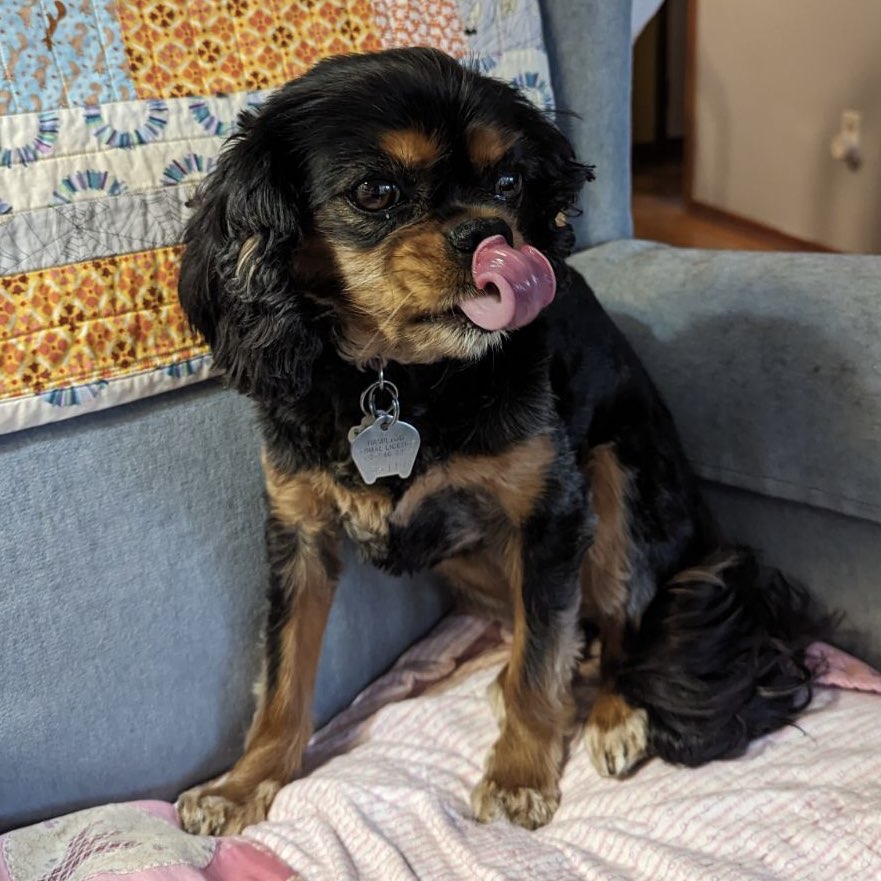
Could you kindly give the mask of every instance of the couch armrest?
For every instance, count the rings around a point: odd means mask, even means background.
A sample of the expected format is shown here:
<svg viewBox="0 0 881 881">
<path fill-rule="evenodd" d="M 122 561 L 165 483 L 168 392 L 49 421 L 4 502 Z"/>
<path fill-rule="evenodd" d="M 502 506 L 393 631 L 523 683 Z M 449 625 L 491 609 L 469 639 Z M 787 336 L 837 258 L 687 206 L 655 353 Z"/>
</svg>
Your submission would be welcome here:
<svg viewBox="0 0 881 881">
<path fill-rule="evenodd" d="M 699 477 L 730 490 L 724 502 L 742 494 L 774 500 L 789 531 L 758 534 L 755 520 L 741 504 L 734 522 L 729 509 L 716 511 L 740 533 L 730 537 L 761 545 L 771 563 L 781 542 L 789 548 L 785 561 L 832 605 L 845 607 L 854 623 L 881 642 L 881 434 L 881 257 L 712 251 L 672 248 L 647 242 L 617 241 L 580 253 L 572 259 L 639 353 L 675 416 L 687 452 Z M 849 521 L 864 537 L 855 545 L 834 544 L 838 528 Z M 829 527 L 818 532 L 790 512 L 819 511 Z M 710 494 L 722 503 L 715 488 Z"/>
</svg>

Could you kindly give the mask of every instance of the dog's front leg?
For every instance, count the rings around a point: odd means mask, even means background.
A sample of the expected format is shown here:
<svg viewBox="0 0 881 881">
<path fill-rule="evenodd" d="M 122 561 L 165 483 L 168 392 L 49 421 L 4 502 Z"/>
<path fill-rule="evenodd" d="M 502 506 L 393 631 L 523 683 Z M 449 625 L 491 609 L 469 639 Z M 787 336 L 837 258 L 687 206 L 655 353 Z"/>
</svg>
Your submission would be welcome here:
<svg viewBox="0 0 881 881">
<path fill-rule="evenodd" d="M 510 544 L 506 556 L 514 603 L 514 628 L 511 658 L 496 683 L 501 732 L 488 757 L 484 776 L 471 796 L 476 818 L 484 823 L 501 816 L 530 830 L 548 823 L 559 805 L 559 785 L 567 739 L 571 732 L 574 713 L 572 678 L 582 647 L 579 627 L 580 587 L 578 574 L 589 536 L 589 519 L 583 490 L 577 478 L 565 482 L 552 479 L 541 504 Z"/>
<path fill-rule="evenodd" d="M 267 531 L 270 565 L 269 616 L 266 629 L 264 666 L 257 689 L 258 703 L 242 756 L 231 771 L 216 780 L 183 793 L 176 804 L 184 829 L 195 834 L 231 835 L 264 818 L 277 791 L 297 773 L 311 730 L 311 704 L 321 643 L 338 576 L 338 533 L 336 513 L 331 499 L 322 493 L 311 474 L 284 476 L 266 468 L 270 510 Z"/>
</svg>

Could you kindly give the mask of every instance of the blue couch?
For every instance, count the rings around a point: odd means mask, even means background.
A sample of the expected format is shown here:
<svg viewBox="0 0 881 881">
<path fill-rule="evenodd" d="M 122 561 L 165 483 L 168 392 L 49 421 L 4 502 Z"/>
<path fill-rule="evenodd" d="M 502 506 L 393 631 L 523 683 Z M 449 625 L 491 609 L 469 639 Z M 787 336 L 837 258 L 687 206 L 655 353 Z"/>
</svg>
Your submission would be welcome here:
<svg viewBox="0 0 881 881">
<path fill-rule="evenodd" d="M 71 421 L 0 437 L 0 676 L 0 829 L 103 801 L 145 797 L 174 798 L 180 790 L 225 768 L 236 758 L 250 717 L 266 579 L 259 441 L 249 403 L 211 383 Z M 581 251 L 572 258 L 632 340 L 668 400 L 716 515 L 732 540 L 747 541 L 849 615 L 842 642 L 877 663 L 881 616 L 881 356 L 877 332 L 881 300 L 881 257 L 731 253 L 679 250 L 633 240 L 629 211 L 630 3 L 623 0 L 545 0 L 543 14 L 558 105 L 580 115 L 561 119 L 580 155 L 597 166 L 597 181 L 586 189 L 578 233 Z M 319 723 L 329 718 L 447 611 L 449 598 L 434 580 L 391 580 L 349 560 L 327 632 L 314 708 Z"/>
</svg>

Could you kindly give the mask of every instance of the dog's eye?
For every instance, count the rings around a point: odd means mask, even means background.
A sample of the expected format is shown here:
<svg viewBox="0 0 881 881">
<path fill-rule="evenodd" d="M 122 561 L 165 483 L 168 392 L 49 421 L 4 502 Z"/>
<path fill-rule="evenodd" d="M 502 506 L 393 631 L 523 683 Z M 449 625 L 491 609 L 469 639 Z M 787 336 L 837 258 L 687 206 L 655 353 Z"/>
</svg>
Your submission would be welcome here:
<svg viewBox="0 0 881 881">
<path fill-rule="evenodd" d="M 494 193 L 497 198 L 505 200 L 509 200 L 515 198 L 520 194 L 522 187 L 522 178 L 520 174 L 516 172 L 503 172 L 498 177 L 495 183 L 494 189 Z"/>
<path fill-rule="evenodd" d="M 365 180 L 356 186 L 350 195 L 350 199 L 356 207 L 366 211 L 373 212 L 385 210 L 397 204 L 400 198 L 400 190 L 396 184 L 382 180 Z"/>
</svg>

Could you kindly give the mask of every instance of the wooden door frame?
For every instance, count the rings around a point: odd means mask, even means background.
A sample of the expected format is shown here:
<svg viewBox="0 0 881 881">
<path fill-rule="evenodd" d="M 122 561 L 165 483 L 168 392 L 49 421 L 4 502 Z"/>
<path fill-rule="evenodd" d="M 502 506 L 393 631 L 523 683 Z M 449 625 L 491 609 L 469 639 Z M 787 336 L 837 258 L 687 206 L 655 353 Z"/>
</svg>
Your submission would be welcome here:
<svg viewBox="0 0 881 881">
<path fill-rule="evenodd" d="M 685 78 L 683 164 L 682 193 L 684 203 L 688 210 L 714 220 L 775 239 L 779 250 L 792 251 L 809 251 L 829 253 L 837 253 L 836 249 L 790 235 L 772 227 L 729 211 L 712 206 L 695 199 L 694 190 L 695 159 L 697 148 L 696 116 L 697 60 L 697 30 L 699 0 L 688 0 L 686 32 L 686 63 Z"/>
</svg>

